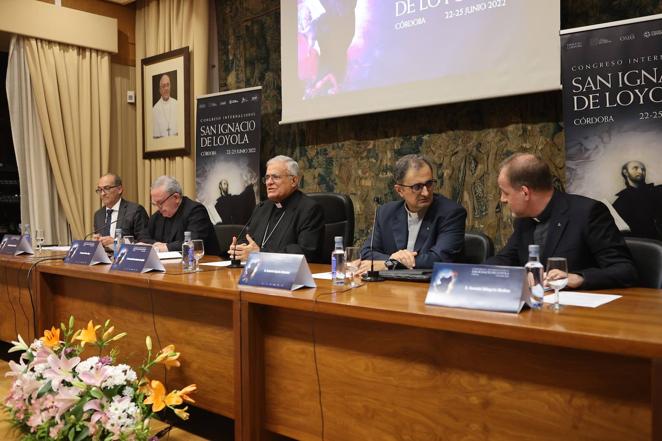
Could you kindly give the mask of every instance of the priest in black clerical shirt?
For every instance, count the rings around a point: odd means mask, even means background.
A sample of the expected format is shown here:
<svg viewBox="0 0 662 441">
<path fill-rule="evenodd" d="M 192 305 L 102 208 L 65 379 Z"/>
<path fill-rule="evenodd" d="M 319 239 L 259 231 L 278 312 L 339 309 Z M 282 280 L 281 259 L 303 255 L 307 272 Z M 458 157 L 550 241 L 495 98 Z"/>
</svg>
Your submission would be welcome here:
<svg viewBox="0 0 662 441">
<path fill-rule="evenodd" d="M 245 260 L 250 252 L 266 252 L 304 254 L 308 261 L 318 261 L 323 235 L 323 211 L 320 205 L 297 188 L 300 180 L 298 164 L 291 158 L 280 155 L 268 160 L 266 173 L 263 179 L 266 186 L 268 200 L 259 204 L 253 212 L 246 236 L 246 243 L 237 244 L 236 237 L 228 252 L 230 256 L 236 255 L 236 259 Z"/>
<path fill-rule="evenodd" d="M 181 251 L 185 231 L 190 231 L 192 240 L 203 239 L 206 255 L 220 255 L 220 249 L 215 232 L 207 211 L 203 205 L 182 195 L 181 185 L 173 178 L 169 176 L 161 176 L 154 181 L 150 193 L 152 204 L 159 210 L 150 218 L 147 229 L 140 241 L 153 244 L 159 252 L 170 251 Z"/>
</svg>

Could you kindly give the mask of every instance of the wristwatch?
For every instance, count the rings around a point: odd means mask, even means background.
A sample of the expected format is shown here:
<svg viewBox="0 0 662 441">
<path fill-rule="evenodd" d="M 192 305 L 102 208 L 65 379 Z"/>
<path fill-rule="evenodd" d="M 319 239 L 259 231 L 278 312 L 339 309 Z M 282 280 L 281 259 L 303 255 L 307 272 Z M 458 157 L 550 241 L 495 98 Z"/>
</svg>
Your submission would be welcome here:
<svg viewBox="0 0 662 441">
<path fill-rule="evenodd" d="M 399 264 L 401 263 L 394 259 L 389 258 L 391 259 L 387 259 L 384 263 L 387 270 L 391 270 L 396 269 Z"/>
</svg>

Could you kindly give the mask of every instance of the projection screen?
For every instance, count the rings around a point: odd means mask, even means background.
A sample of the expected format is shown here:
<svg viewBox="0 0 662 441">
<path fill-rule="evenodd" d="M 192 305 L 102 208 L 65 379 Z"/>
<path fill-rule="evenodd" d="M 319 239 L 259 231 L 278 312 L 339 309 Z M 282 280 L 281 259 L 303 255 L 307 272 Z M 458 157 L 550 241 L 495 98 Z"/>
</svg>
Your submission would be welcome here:
<svg viewBox="0 0 662 441">
<path fill-rule="evenodd" d="M 560 89 L 560 0 L 281 0 L 282 123 L 287 123 L 520 94 Z"/>
</svg>

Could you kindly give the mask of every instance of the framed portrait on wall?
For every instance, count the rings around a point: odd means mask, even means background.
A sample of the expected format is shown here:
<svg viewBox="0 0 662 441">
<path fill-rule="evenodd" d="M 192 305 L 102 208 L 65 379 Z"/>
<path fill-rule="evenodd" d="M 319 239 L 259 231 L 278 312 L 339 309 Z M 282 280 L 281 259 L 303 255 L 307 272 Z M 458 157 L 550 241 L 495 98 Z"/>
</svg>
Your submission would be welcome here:
<svg viewBox="0 0 662 441">
<path fill-rule="evenodd" d="M 189 75 L 190 61 L 189 48 L 185 47 L 165 53 L 141 59 L 142 73 L 142 103 L 143 125 L 143 158 L 147 159 L 186 155 L 190 154 L 190 98 Z"/>
</svg>

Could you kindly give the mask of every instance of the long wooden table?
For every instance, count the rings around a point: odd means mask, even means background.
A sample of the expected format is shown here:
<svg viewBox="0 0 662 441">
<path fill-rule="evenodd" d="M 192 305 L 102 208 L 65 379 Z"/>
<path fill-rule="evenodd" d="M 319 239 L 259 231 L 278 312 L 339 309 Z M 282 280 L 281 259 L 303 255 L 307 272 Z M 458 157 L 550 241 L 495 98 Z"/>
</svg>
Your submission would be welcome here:
<svg viewBox="0 0 662 441">
<path fill-rule="evenodd" d="M 168 371 L 168 387 L 178 387 L 195 381 L 199 385 L 198 405 L 235 419 L 236 439 L 261 440 L 276 434 L 307 440 L 662 440 L 661 368 L 662 350 L 662 291 L 646 289 L 615 290 L 624 297 L 597 309 L 566 307 L 559 313 L 526 310 L 519 315 L 424 306 L 427 285 L 402 282 L 376 283 L 353 289 L 332 287 L 328 281 L 318 281 L 318 288 L 291 292 L 237 288 L 238 270 L 221 269 L 194 274 L 177 274 L 175 266 L 169 273 L 141 275 L 110 273 L 107 266 L 83 267 L 48 261 L 37 266 L 38 328 L 64 320 L 71 314 L 82 320 L 110 320 L 131 335 L 122 342 L 121 351 L 135 365 L 143 354 L 143 335 L 157 333 L 162 345 L 174 342 L 182 353 L 183 369 Z M 0 277 L 6 267 L 25 272 L 27 263 L 1 258 Z M 13 274 L 0 280 L 11 291 L 22 283 L 12 282 Z M 4 318 L 0 338 L 13 334 L 13 323 L 7 332 Z M 328 266 L 311 265 L 313 272 L 328 271 Z"/>
</svg>

